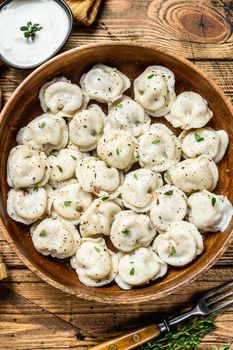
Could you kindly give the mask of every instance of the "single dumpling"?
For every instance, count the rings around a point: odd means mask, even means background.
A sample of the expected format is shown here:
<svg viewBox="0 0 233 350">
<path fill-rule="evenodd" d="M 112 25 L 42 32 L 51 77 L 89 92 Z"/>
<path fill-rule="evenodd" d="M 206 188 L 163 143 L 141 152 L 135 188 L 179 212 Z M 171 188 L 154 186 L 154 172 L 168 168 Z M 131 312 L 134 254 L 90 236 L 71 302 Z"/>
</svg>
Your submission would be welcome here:
<svg viewBox="0 0 233 350">
<path fill-rule="evenodd" d="M 167 264 L 161 260 L 155 252 L 150 248 L 146 248 L 142 247 L 130 253 L 118 253 L 118 272 L 115 281 L 119 287 L 125 290 L 129 290 L 135 287 L 144 285 L 149 283 L 149 282 L 162 277 L 166 274 L 167 270 Z"/>
<path fill-rule="evenodd" d="M 104 103 L 110 104 L 122 97 L 122 94 L 129 88 L 131 84 L 129 78 L 115 68 L 110 67 L 102 64 L 98 64 L 93 66 L 91 70 L 81 76 L 80 83 L 82 89 L 86 92 L 90 99 Z"/>
<path fill-rule="evenodd" d="M 155 190 L 163 186 L 163 181 L 161 175 L 152 171 L 148 169 L 138 169 L 127 174 L 121 187 L 120 190 L 122 200 L 125 207 L 133 210 L 136 212 L 141 213 L 149 211 L 152 207 L 155 196 Z"/>
<path fill-rule="evenodd" d="M 65 121 L 62 117 L 48 114 L 43 114 L 34 119 L 25 127 L 21 128 L 18 134 L 16 139 L 19 144 L 31 145 L 32 148 L 40 150 L 48 154 L 53 150 L 58 150 L 65 147 L 68 141 L 68 129 L 67 125 Z"/>
<path fill-rule="evenodd" d="M 159 123 L 151 125 L 151 126 L 148 132 L 139 138 L 139 147 L 138 151 L 139 161 L 141 167 L 148 168 L 154 171 L 160 172 L 168 169 L 179 162 L 181 157 L 181 143 L 172 131 L 164 125 Z"/>
<path fill-rule="evenodd" d="M 85 154 L 82 153 L 76 149 L 72 148 L 66 148 L 59 151 L 53 151 L 49 157 L 50 171 L 49 184 L 54 188 L 60 187 L 66 181 L 75 177 L 75 173 L 77 162 L 85 157 Z"/>
<path fill-rule="evenodd" d="M 118 260 L 117 255 L 107 248 L 106 244 L 104 240 L 100 238 L 98 239 L 85 238 L 81 239 L 81 243 L 77 250 L 76 254 L 72 257 L 71 261 L 71 265 L 75 270 L 78 276 L 80 281 L 84 284 L 88 286 L 95 287 L 99 287 L 111 283 L 114 279 L 117 273 Z"/>
<path fill-rule="evenodd" d="M 12 189 L 8 192 L 7 205 L 7 211 L 9 216 L 15 221 L 20 222 L 24 224 L 29 225 L 35 222 L 46 214 L 50 214 L 50 210 L 52 205 L 53 199 L 53 190 L 49 185 L 45 185 L 45 187 L 41 187 L 35 186 L 34 188 L 18 189 Z"/>
<path fill-rule="evenodd" d="M 89 100 L 87 95 L 83 92 L 79 86 L 71 83 L 71 81 L 64 77 L 58 77 L 42 85 L 39 94 L 39 98 L 41 106 L 44 112 L 71 118 L 80 110 L 86 107 Z"/>
<path fill-rule="evenodd" d="M 159 234 L 155 239 L 152 246 L 154 250 L 159 256 L 161 260 L 172 266 L 180 267 L 186 265 L 195 259 L 197 255 L 201 254 L 204 249 L 203 240 L 202 236 L 194 225 L 188 222 L 184 221 L 175 221 L 169 225 L 165 233 Z"/>
<path fill-rule="evenodd" d="M 194 158 L 202 154 L 205 154 L 209 156 L 217 163 L 222 159 L 226 151 L 229 141 L 228 135 L 224 130 L 220 130 L 216 131 L 210 128 L 202 128 L 188 131 L 184 130 L 180 135 L 179 138 L 181 142 L 182 146 L 183 158 Z"/>
<path fill-rule="evenodd" d="M 76 172 L 76 176 L 80 184 L 85 191 L 94 193 L 99 197 L 109 197 L 114 198 L 118 196 L 119 192 L 119 187 L 123 180 L 123 174 L 116 169 L 108 166 L 105 162 L 95 157 L 87 157 L 77 162 Z"/>
<path fill-rule="evenodd" d="M 114 221 L 113 221 L 110 234 L 110 238 L 114 246 L 118 249 L 124 252 L 128 252 L 132 251 L 141 246 L 148 247 L 154 238 L 156 234 L 155 228 L 154 228 L 150 219 L 147 215 L 142 214 L 138 214 L 130 210 L 124 210 L 115 215 Z"/>
<path fill-rule="evenodd" d="M 122 130 L 130 132 L 133 137 L 138 137 L 146 133 L 149 127 L 151 122 L 150 118 L 141 105 L 129 97 L 124 95 L 118 102 L 110 106 L 109 107 L 109 113 L 107 117 L 107 123 L 104 130 L 106 134 L 112 130 Z"/>
<path fill-rule="evenodd" d="M 212 191 L 216 187 L 219 175 L 217 167 L 215 163 L 210 157 L 205 155 L 200 156 L 192 159 L 187 159 L 179 163 L 172 167 L 164 174 L 164 178 L 166 182 L 174 185 L 186 193 L 191 193 L 200 190 L 206 189 Z"/>
<path fill-rule="evenodd" d="M 100 158 L 106 162 L 109 166 L 117 168 L 117 169 L 126 171 L 130 169 L 134 162 L 136 162 L 137 148 L 137 139 L 132 136 L 127 132 L 120 130 L 113 130 L 103 135 L 98 144 L 97 149 L 97 153 Z"/>
<path fill-rule="evenodd" d="M 169 185 L 165 185 L 157 190 L 154 195 L 154 202 L 152 208 L 150 212 L 150 217 L 155 227 L 159 232 L 163 232 L 167 229 L 168 225 L 174 221 L 178 221 L 183 220 L 187 212 L 187 198 L 184 192 L 174 186 Z"/>
<path fill-rule="evenodd" d="M 55 218 L 47 218 L 31 229 L 32 239 L 35 249 L 45 256 L 52 255 L 50 256 L 55 257 L 61 259 L 73 256 L 77 250 L 80 243 L 80 236 L 78 231 L 76 227 L 71 223 L 67 221 Z"/>
<path fill-rule="evenodd" d="M 202 96 L 197 93 L 191 91 L 187 91 L 178 95 L 176 99 L 172 104 L 169 112 L 165 117 L 172 125 L 173 127 L 188 130 L 194 128 L 200 128 L 206 125 L 213 115 L 213 113 L 208 107 L 207 102 Z"/>
<path fill-rule="evenodd" d="M 86 109 L 76 114 L 69 124 L 69 135 L 70 139 L 73 144 L 77 145 L 80 151 L 89 151 L 94 149 L 97 145 L 99 139 L 102 135 L 106 117 L 102 110 L 98 105 L 92 104 Z"/>
<path fill-rule="evenodd" d="M 215 232 L 219 231 L 224 232 L 227 228 L 232 218 L 233 212 L 232 205 L 226 196 L 221 195 L 217 195 L 210 192 L 206 190 L 202 190 L 204 191 L 197 192 L 191 195 L 188 200 L 189 214 L 189 221 L 197 227 L 200 232 Z"/>
<path fill-rule="evenodd" d="M 95 199 L 92 203 L 84 213 L 80 220 L 80 233 L 82 237 L 89 237 L 102 234 L 107 236 L 110 235 L 111 226 L 114 219 L 115 215 L 121 211 L 121 207 L 117 204 L 104 198 L 100 199 Z"/>
<path fill-rule="evenodd" d="M 162 66 L 149 66 L 134 82 L 134 88 L 135 100 L 142 105 L 145 109 L 147 113 L 155 117 L 161 117 L 168 113 L 171 105 L 175 99 L 176 95 L 174 90 L 175 82 L 175 78 L 173 72 L 167 68 Z"/>
<path fill-rule="evenodd" d="M 74 182 L 68 183 L 56 190 L 54 192 L 53 210 L 52 215 L 54 217 L 60 217 L 71 222 L 76 225 L 79 223 L 80 217 L 85 210 L 91 205 L 92 201 L 92 194 L 84 191 L 81 187 L 78 182 L 74 180 Z"/>
<path fill-rule="evenodd" d="M 8 159 L 7 166 L 7 181 L 9 186 L 14 188 L 27 187 L 42 186 L 46 184 L 49 178 L 50 173 L 49 162 L 47 156 L 42 152 L 33 149 L 25 145 L 19 145 L 11 149 Z"/>
</svg>

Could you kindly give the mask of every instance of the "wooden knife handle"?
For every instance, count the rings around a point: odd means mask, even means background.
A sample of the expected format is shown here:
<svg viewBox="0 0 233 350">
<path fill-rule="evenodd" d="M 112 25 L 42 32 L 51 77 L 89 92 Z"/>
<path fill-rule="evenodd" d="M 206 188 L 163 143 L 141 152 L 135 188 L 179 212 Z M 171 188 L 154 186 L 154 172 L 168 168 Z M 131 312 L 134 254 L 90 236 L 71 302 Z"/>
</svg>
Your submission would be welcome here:
<svg viewBox="0 0 233 350">
<path fill-rule="evenodd" d="M 159 326 L 155 324 L 156 325 L 151 325 L 137 330 L 105 342 L 97 345 L 93 347 L 89 348 L 89 350 L 128 350 L 133 349 L 160 335 L 161 333 Z"/>
</svg>

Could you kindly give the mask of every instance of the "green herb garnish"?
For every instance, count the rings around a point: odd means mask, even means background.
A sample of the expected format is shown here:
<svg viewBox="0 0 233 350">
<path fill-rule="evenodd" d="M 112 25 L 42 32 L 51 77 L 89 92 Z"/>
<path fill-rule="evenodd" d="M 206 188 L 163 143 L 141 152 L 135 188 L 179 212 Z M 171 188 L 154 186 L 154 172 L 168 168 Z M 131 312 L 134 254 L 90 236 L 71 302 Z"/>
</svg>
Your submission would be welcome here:
<svg viewBox="0 0 233 350">
<path fill-rule="evenodd" d="M 22 32 L 24 32 L 24 36 L 27 40 L 32 39 L 30 40 L 34 41 L 36 36 L 36 32 L 37 32 L 43 29 L 38 23 L 32 24 L 31 20 L 29 23 L 28 21 L 26 26 L 19 27 Z"/>
<path fill-rule="evenodd" d="M 164 195 L 171 196 L 173 194 L 173 190 L 170 190 L 166 192 L 165 191 Z"/>
<path fill-rule="evenodd" d="M 47 235 L 47 234 L 46 230 L 42 230 L 39 235 L 41 237 L 46 237 Z"/>
<path fill-rule="evenodd" d="M 94 174 L 95 180 L 97 176 L 97 175 L 95 172 Z"/>
<path fill-rule="evenodd" d="M 45 127 L 46 123 L 45 122 L 41 122 L 43 123 L 39 124 L 39 128 L 42 129 Z"/>
<path fill-rule="evenodd" d="M 70 206 L 72 202 L 73 201 L 65 201 L 64 204 L 65 207 L 70 207 Z"/>
<path fill-rule="evenodd" d="M 63 173 L 63 171 L 62 167 L 58 165 L 57 168 L 58 166 L 59 171 Z"/>
<path fill-rule="evenodd" d="M 130 270 L 130 274 L 131 276 L 134 275 L 135 271 L 135 268 L 133 268 Z"/>
<path fill-rule="evenodd" d="M 39 186 L 37 184 L 33 189 L 33 191 L 38 192 L 39 188 Z"/>
<path fill-rule="evenodd" d="M 164 178 L 165 178 L 169 181 L 171 181 L 171 176 L 169 172 L 167 170 L 164 174 Z"/>
<path fill-rule="evenodd" d="M 140 347 L 138 350 L 192 350 L 197 349 L 197 347 L 201 342 L 202 338 L 206 335 L 214 331 L 215 327 L 214 322 L 217 314 L 212 314 L 206 317 L 197 317 L 183 326 L 178 327 L 171 332 L 168 333 L 164 336 L 157 339 L 151 341 Z M 228 350 L 230 347 L 223 347 L 218 350 Z"/>
<path fill-rule="evenodd" d="M 127 228 L 123 230 L 122 233 L 126 236 L 130 234 L 130 232 Z"/>
<path fill-rule="evenodd" d="M 116 153 L 119 157 L 120 152 L 119 148 L 116 148 Z"/>
<path fill-rule="evenodd" d="M 204 140 L 204 137 L 201 137 L 199 134 L 195 133 L 194 136 L 195 136 L 195 140 L 198 142 L 200 142 Z"/>
<path fill-rule="evenodd" d="M 154 144 L 159 144 L 160 142 L 160 140 L 158 139 L 156 140 L 155 140 L 151 143 Z"/>
<path fill-rule="evenodd" d="M 176 253 L 176 248 L 173 246 L 171 246 L 169 252 L 169 257 L 172 256 L 174 256 Z"/>
<path fill-rule="evenodd" d="M 100 200 L 105 201 L 109 199 L 109 197 L 105 196 L 104 196 L 100 198 L 102 199 Z"/>
<path fill-rule="evenodd" d="M 116 108 L 122 108 L 124 106 L 122 105 L 124 104 L 120 103 L 116 105 Z"/>
<path fill-rule="evenodd" d="M 211 200 L 212 206 L 214 207 L 216 202 L 216 198 L 214 197 L 212 197 Z"/>
<path fill-rule="evenodd" d="M 155 75 L 153 74 L 152 74 L 147 77 L 149 79 L 150 79 Z"/>
<path fill-rule="evenodd" d="M 100 252 L 100 248 L 99 248 L 96 246 L 94 246 L 94 249 L 97 250 L 95 251 L 99 253 Z"/>
<path fill-rule="evenodd" d="M 136 180 L 138 180 L 138 178 L 136 174 L 133 174 L 133 175 Z"/>
<path fill-rule="evenodd" d="M 75 156 L 71 155 L 71 158 L 76 161 L 77 159 Z"/>
</svg>

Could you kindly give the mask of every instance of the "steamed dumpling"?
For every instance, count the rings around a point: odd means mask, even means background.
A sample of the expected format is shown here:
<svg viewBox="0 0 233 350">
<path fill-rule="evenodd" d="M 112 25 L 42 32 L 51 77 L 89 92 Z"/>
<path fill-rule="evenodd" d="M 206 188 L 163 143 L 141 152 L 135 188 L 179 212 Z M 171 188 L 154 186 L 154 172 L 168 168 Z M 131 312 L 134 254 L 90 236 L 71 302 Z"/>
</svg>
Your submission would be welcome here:
<svg viewBox="0 0 233 350">
<path fill-rule="evenodd" d="M 87 239 L 82 239 L 80 244 L 75 255 L 71 260 L 71 266 L 75 269 L 80 281 L 84 284 L 88 286 L 95 287 L 99 287 L 111 283 L 114 279 L 117 273 L 117 268 L 118 262 L 117 255 L 107 248 L 105 241 L 101 238 L 97 239 L 85 238 Z"/>
<path fill-rule="evenodd" d="M 177 221 L 170 224 L 167 229 L 166 233 L 160 234 L 156 237 L 153 243 L 153 247 L 154 251 L 158 254 L 161 260 L 172 266 L 176 266 L 177 267 L 186 265 L 196 258 L 196 256 L 202 253 L 204 249 L 202 236 L 194 225 L 188 222 L 184 221 Z"/>
<path fill-rule="evenodd" d="M 213 115 L 213 113 L 208 107 L 207 102 L 202 96 L 197 93 L 191 91 L 187 91 L 182 93 L 178 95 L 176 99 L 170 107 L 170 112 L 164 117 L 176 128 L 180 127 L 182 129 L 188 130 L 194 128 L 200 128 L 206 125 Z"/>
<path fill-rule="evenodd" d="M 141 246 L 147 247 L 155 237 L 156 232 L 151 222 L 149 217 L 146 215 L 134 213 L 133 211 L 129 210 L 124 210 L 115 215 L 111 230 L 110 237 L 113 244 L 116 248 L 124 252 L 129 252 Z"/>
<path fill-rule="evenodd" d="M 152 125 L 147 133 L 139 138 L 139 162 L 141 166 L 158 172 L 167 170 L 172 166 L 178 163 L 181 157 L 181 145 L 178 139 L 169 128 L 162 124 L 158 123 Z"/>
<path fill-rule="evenodd" d="M 86 109 L 76 114 L 69 124 L 69 133 L 70 139 L 72 143 L 78 146 L 81 151 L 89 151 L 94 149 L 97 145 L 98 140 L 102 135 L 106 117 L 102 110 L 98 105 L 92 104 Z"/>
<path fill-rule="evenodd" d="M 53 193 L 52 189 L 48 184 L 44 187 L 38 187 L 23 189 L 12 189 L 8 192 L 7 205 L 7 210 L 8 214 L 13 220 L 29 225 L 33 223 L 39 219 L 44 215 L 50 213 L 50 211 L 53 199 Z"/>
<path fill-rule="evenodd" d="M 48 159 L 44 153 L 37 150 L 33 150 L 32 148 L 25 145 L 19 145 L 11 149 L 8 159 L 7 168 L 7 181 L 10 186 L 15 188 L 26 187 L 42 186 L 46 184 L 49 178 L 50 171 Z"/>
<path fill-rule="evenodd" d="M 222 159 L 226 151 L 229 141 L 228 135 L 224 130 L 220 130 L 216 131 L 210 128 L 202 128 L 189 131 L 184 131 L 180 134 L 179 138 L 182 144 L 182 150 L 184 158 L 194 158 L 202 154 L 205 154 L 209 156 L 217 163 Z"/>
<path fill-rule="evenodd" d="M 152 251 L 151 248 L 146 248 L 142 247 L 130 253 L 118 253 L 118 261 L 119 259 L 118 268 L 118 272 L 115 281 L 119 287 L 125 290 L 129 290 L 135 287 L 147 284 L 152 280 L 163 277 L 167 271 L 167 264 L 160 259 L 155 252 Z"/>
<path fill-rule="evenodd" d="M 202 190 L 204 191 L 194 193 L 189 197 L 188 201 L 188 205 L 190 209 L 189 216 L 189 221 L 197 227 L 200 232 L 215 232 L 220 231 L 222 232 L 226 230 L 231 220 L 233 214 L 233 210 L 232 206 L 227 197 L 221 195 L 217 195 L 210 192 L 206 190 Z"/>
<path fill-rule="evenodd" d="M 164 177 L 167 183 L 171 183 L 183 191 L 187 193 L 191 193 L 195 191 L 206 189 L 212 191 L 216 187 L 219 175 L 217 166 L 211 158 L 205 155 L 202 155 L 198 157 L 193 159 L 187 159 L 177 164 L 171 168 L 165 173 Z"/>
<path fill-rule="evenodd" d="M 71 81 L 64 77 L 59 77 L 51 80 L 42 85 L 39 94 L 40 103 L 43 110 L 45 112 L 66 117 L 73 117 L 75 113 L 84 108 L 85 108 L 88 102 L 88 97 L 83 92 L 79 86 L 71 83 Z"/>
<path fill-rule="evenodd" d="M 60 186 L 66 181 L 70 179 L 75 177 L 75 173 L 76 167 L 78 161 L 84 158 L 85 154 L 82 153 L 76 149 L 72 148 L 66 148 L 57 152 L 53 151 L 49 157 L 50 171 L 50 175 L 49 182 L 52 187 L 56 188 Z"/>
<path fill-rule="evenodd" d="M 108 165 L 124 171 L 128 170 L 133 164 L 136 160 L 137 150 L 137 139 L 132 136 L 127 132 L 120 130 L 113 130 L 103 135 L 98 144 L 97 149 L 97 153 L 100 158 L 105 161 Z"/>
<path fill-rule="evenodd" d="M 83 74 L 80 80 L 80 84 L 91 100 L 92 99 L 104 103 L 108 103 L 110 104 L 122 97 L 123 92 L 127 90 L 130 86 L 130 82 L 129 78 L 116 69 L 102 64 L 98 64 L 93 66 L 91 70 Z"/>
<path fill-rule="evenodd" d="M 152 171 L 148 169 L 138 169 L 127 174 L 122 185 L 120 190 L 121 192 L 121 196 L 124 206 L 137 212 L 146 212 L 151 209 L 155 197 L 155 193 L 156 189 L 162 186 L 163 182 L 161 175 Z"/>
<path fill-rule="evenodd" d="M 105 199 L 95 199 L 92 203 L 84 213 L 81 218 L 80 223 L 80 233 L 82 237 L 87 237 L 101 234 L 106 235 L 110 235 L 111 226 L 114 219 L 115 215 L 121 211 L 121 207 L 115 203 Z"/>
<path fill-rule="evenodd" d="M 65 120 L 61 117 L 48 114 L 43 114 L 32 120 L 27 126 L 22 128 L 19 132 L 17 136 L 17 142 L 20 144 L 31 145 L 33 149 L 38 149 L 48 154 L 53 150 L 58 150 L 65 147 L 68 141 L 68 129 Z"/>
<path fill-rule="evenodd" d="M 129 97 L 124 95 L 121 100 L 114 104 L 109 107 L 109 113 L 107 117 L 107 123 L 104 130 L 106 134 L 112 130 L 122 130 L 130 132 L 133 137 L 138 137 L 147 132 L 148 129 L 151 122 L 150 118 L 141 105 Z"/>
<path fill-rule="evenodd" d="M 54 197 L 53 206 L 54 212 L 52 213 L 54 217 L 58 216 L 73 223 L 77 225 L 79 222 L 81 214 L 91 205 L 92 201 L 92 194 L 84 191 L 81 187 L 78 182 L 74 180 L 74 182 L 68 183 L 58 189 L 54 191 Z"/>
<path fill-rule="evenodd" d="M 175 78 L 173 72 L 167 68 L 162 66 L 149 66 L 134 82 L 134 88 L 135 100 L 143 106 L 148 114 L 157 117 L 161 117 L 165 115 L 170 109 L 170 107 L 176 96 L 174 90 L 175 82 Z"/>
<path fill-rule="evenodd" d="M 103 161 L 95 157 L 88 157 L 81 160 L 77 163 L 76 172 L 76 176 L 80 184 L 85 191 L 95 193 L 98 197 L 107 196 L 111 196 L 111 198 L 116 197 L 119 193 L 119 186 L 121 185 L 123 178 L 121 173 L 117 169 L 110 167 Z"/>
<path fill-rule="evenodd" d="M 50 256 L 55 257 L 61 259 L 73 256 L 75 253 L 80 243 L 80 237 L 79 233 L 77 229 L 73 224 L 68 222 L 64 220 L 58 219 L 47 218 L 34 227 L 32 231 L 32 239 L 35 249 L 45 256 L 52 255 Z"/>
<path fill-rule="evenodd" d="M 167 228 L 169 224 L 175 221 L 183 220 L 186 214 L 187 210 L 187 198 L 185 194 L 180 190 L 176 186 L 166 185 L 158 189 L 155 193 L 153 206 L 150 212 L 150 217 L 156 229 L 160 232 L 164 232 Z"/>
</svg>

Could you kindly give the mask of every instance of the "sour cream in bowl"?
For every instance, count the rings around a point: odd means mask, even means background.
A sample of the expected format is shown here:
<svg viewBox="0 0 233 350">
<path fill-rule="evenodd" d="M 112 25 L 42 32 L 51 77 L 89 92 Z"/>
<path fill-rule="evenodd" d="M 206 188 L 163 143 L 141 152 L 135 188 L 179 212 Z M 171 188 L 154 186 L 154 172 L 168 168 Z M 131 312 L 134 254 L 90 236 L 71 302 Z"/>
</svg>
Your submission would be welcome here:
<svg viewBox="0 0 233 350">
<path fill-rule="evenodd" d="M 73 19 L 71 11 L 63 0 L 6 0 L 0 7 L 0 58 L 7 64 L 16 68 L 27 69 L 36 67 L 46 61 L 57 53 L 61 49 L 68 39 L 73 25 Z"/>
</svg>

